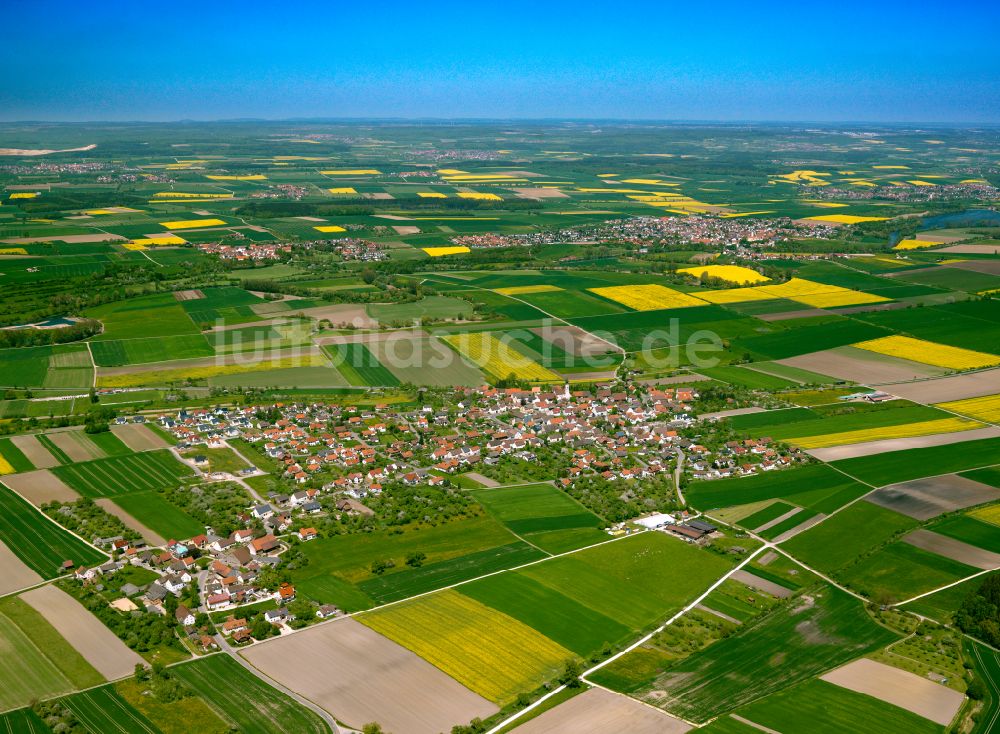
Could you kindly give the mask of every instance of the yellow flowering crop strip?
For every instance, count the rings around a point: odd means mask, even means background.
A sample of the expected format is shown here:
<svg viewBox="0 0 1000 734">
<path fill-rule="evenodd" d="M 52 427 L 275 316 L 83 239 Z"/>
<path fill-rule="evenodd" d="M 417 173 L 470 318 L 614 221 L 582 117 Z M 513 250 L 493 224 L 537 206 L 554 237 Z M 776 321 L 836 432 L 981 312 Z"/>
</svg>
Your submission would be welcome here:
<svg viewBox="0 0 1000 734">
<path fill-rule="evenodd" d="M 496 293 L 509 296 L 518 295 L 523 295 L 539 293 L 556 292 L 564 290 L 558 286 L 550 285 L 530 285 L 528 286 L 518 286 L 493 289 Z"/>
<path fill-rule="evenodd" d="M 327 366 L 327 361 L 321 355 L 308 355 L 301 357 L 286 357 L 245 364 L 211 365 L 196 367 L 168 369 L 112 375 L 98 375 L 98 387 L 131 387 L 149 385 L 164 385 L 175 382 L 183 382 L 189 380 L 202 380 L 217 376 L 249 373 L 262 371 L 300 367 L 318 367 Z"/>
<path fill-rule="evenodd" d="M 470 192 L 462 192 L 457 195 L 461 198 L 473 200 L 502 201 L 502 197 L 492 193 Z"/>
<path fill-rule="evenodd" d="M 35 192 L 19 192 L 10 194 L 9 199 L 27 199 L 39 197 L 39 193 Z"/>
<path fill-rule="evenodd" d="M 1000 505 L 993 505 L 971 511 L 967 514 L 976 519 L 998 526 L 1000 526 Z"/>
<path fill-rule="evenodd" d="M 0 454 L 0 475 L 10 474 L 15 473 L 15 468 Z"/>
<path fill-rule="evenodd" d="M 811 216 L 807 218 L 813 221 L 819 221 L 844 224 L 854 224 L 877 221 L 885 221 L 889 218 L 881 217 L 871 217 L 851 215 L 836 214 L 830 215 Z"/>
<path fill-rule="evenodd" d="M 232 193 L 206 193 L 184 192 L 163 191 L 154 194 L 154 198 L 168 198 L 179 199 L 183 198 L 202 199 L 225 199 L 232 198 Z"/>
<path fill-rule="evenodd" d="M 356 195 L 357 193 L 356 189 L 352 187 L 340 187 L 336 188 L 329 188 L 328 192 L 333 195 Z"/>
<path fill-rule="evenodd" d="M 677 272 L 699 278 L 704 275 L 737 284 L 754 284 L 769 281 L 769 278 L 756 271 L 749 268 L 732 265 L 706 265 L 679 269 Z"/>
<path fill-rule="evenodd" d="M 949 369 L 962 370 L 982 368 L 1000 364 L 1000 356 L 941 344 L 903 336 L 896 335 L 857 343 L 852 346 L 869 351 Z"/>
<path fill-rule="evenodd" d="M 0 248 L 0 255 L 26 255 L 27 253 L 26 249 L 21 247 L 9 247 L 7 248 Z"/>
<path fill-rule="evenodd" d="M 525 624 L 454 590 L 444 591 L 357 616 L 358 621 L 420 656 L 471 690 L 500 705 L 508 704 L 520 692 L 534 689 L 553 676 L 574 654 Z"/>
<path fill-rule="evenodd" d="M 206 177 L 211 180 L 234 181 L 257 181 L 266 180 L 268 176 L 261 174 L 256 174 L 254 175 L 207 175 Z"/>
<path fill-rule="evenodd" d="M 316 226 L 312 228 L 323 233 L 331 233 L 346 232 L 347 230 L 343 227 L 335 225 L 326 225 L 322 226 Z"/>
<path fill-rule="evenodd" d="M 985 427 L 982 423 L 964 418 L 953 417 L 901 425 L 858 430 L 815 436 L 788 439 L 788 442 L 806 449 L 813 449 L 891 439 L 897 439 L 964 431 Z"/>
<path fill-rule="evenodd" d="M 562 378 L 487 332 L 448 335 L 442 338 L 480 368 L 499 381 L 512 375 L 517 379 L 534 382 L 557 383 L 562 382 Z"/>
<path fill-rule="evenodd" d="M 438 199 L 448 198 L 446 193 L 438 192 L 418 192 L 417 195 L 422 198 L 440 198 Z"/>
<path fill-rule="evenodd" d="M 166 222 L 159 222 L 160 225 L 168 229 L 189 229 L 205 227 L 227 226 L 227 222 L 223 220 L 214 218 L 200 220 L 182 220 Z"/>
<path fill-rule="evenodd" d="M 628 285 L 593 288 L 588 290 L 598 295 L 621 304 L 638 311 L 644 311 L 699 306 L 705 306 L 707 302 L 692 295 L 656 284 L 647 285 Z"/>
<path fill-rule="evenodd" d="M 903 239 L 896 244 L 893 249 L 896 250 L 908 250 L 932 247 L 941 244 L 937 242 L 917 239 Z"/>
<path fill-rule="evenodd" d="M 438 257 L 456 254 L 462 254 L 471 252 L 470 248 L 463 246 L 451 246 L 449 247 L 427 247 L 422 249 L 425 253 L 431 257 Z"/>
<path fill-rule="evenodd" d="M 941 409 L 993 423 L 1000 423 L 1000 394 L 985 396 L 936 404 Z"/>
<path fill-rule="evenodd" d="M 841 289 L 840 291 L 799 296 L 793 299 L 798 302 L 816 308 L 835 308 L 858 305 L 885 302 L 891 300 L 885 297 L 848 289 Z"/>
<path fill-rule="evenodd" d="M 382 173 L 376 169 L 338 169 L 336 170 L 324 170 L 319 172 L 323 175 L 340 176 L 380 175 Z"/>
</svg>

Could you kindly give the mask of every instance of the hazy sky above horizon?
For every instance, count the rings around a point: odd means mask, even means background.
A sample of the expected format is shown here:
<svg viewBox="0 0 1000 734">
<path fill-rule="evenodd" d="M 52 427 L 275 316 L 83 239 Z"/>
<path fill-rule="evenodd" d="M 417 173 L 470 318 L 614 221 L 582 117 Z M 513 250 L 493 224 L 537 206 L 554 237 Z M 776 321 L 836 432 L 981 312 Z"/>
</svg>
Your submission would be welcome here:
<svg viewBox="0 0 1000 734">
<path fill-rule="evenodd" d="M 627 3 L 549 0 L 534 2 L 378 2 L 216 3 L 60 2 L 12 3 L 3 10 L 0 37 L 0 120 L 150 120 L 317 117 L 630 118 L 649 119 L 845 121 L 1000 122 L 1000 3 L 899 1 L 830 3 L 716 0 L 710 4 L 637 0 Z"/>
</svg>

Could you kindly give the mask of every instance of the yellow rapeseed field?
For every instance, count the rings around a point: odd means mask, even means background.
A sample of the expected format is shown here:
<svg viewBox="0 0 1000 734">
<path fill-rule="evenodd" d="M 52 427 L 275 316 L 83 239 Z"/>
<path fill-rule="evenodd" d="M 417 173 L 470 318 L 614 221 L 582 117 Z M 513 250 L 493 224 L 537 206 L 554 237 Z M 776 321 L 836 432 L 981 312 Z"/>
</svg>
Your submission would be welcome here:
<svg viewBox="0 0 1000 734">
<path fill-rule="evenodd" d="M 963 370 L 982 368 L 1000 364 L 1000 356 L 936 343 L 909 337 L 895 335 L 857 343 L 852 346 L 865 350 L 948 369 Z"/>
<path fill-rule="evenodd" d="M 813 449 L 890 439 L 906 438 L 970 430 L 985 427 L 982 423 L 964 418 L 953 417 L 901 425 L 858 430 L 814 436 L 788 439 L 788 442 L 806 449 Z"/>
<path fill-rule="evenodd" d="M 167 197 L 179 199 L 182 198 L 193 198 L 208 199 L 215 198 L 222 199 L 231 198 L 233 194 L 227 193 L 202 193 L 182 192 L 165 191 L 155 193 L 153 197 Z"/>
<path fill-rule="evenodd" d="M 422 198 L 447 198 L 447 194 L 440 192 L 418 192 L 417 195 Z"/>
<path fill-rule="evenodd" d="M 769 281 L 769 278 L 752 269 L 733 265 L 706 265 L 679 269 L 677 272 L 699 278 L 704 275 L 737 284 L 754 284 Z"/>
<path fill-rule="evenodd" d="M 689 294 L 656 284 L 647 285 L 630 285 L 603 287 L 587 289 L 596 294 L 638 311 L 643 311 L 698 306 L 705 306 L 707 302 Z"/>
<path fill-rule="evenodd" d="M 837 291 L 797 296 L 792 300 L 816 308 L 836 308 L 864 304 L 884 302 L 891 300 L 885 297 L 848 289 L 841 289 Z"/>
<path fill-rule="evenodd" d="M 381 175 L 380 171 L 376 169 L 339 169 L 337 170 L 328 170 L 320 171 L 321 174 L 334 176 L 339 175 L 349 176 L 352 175 Z"/>
<path fill-rule="evenodd" d="M 329 233 L 346 232 L 347 230 L 343 227 L 335 225 L 325 225 L 319 226 L 312 227 L 316 230 L 323 233 Z"/>
<path fill-rule="evenodd" d="M 0 475 L 10 474 L 15 473 L 14 467 L 0 454 Z"/>
<path fill-rule="evenodd" d="M 27 253 L 26 249 L 21 247 L 8 247 L 6 248 L 0 248 L 0 255 L 26 255 Z"/>
<path fill-rule="evenodd" d="M 572 653 L 527 625 L 454 590 L 444 591 L 358 616 L 358 621 L 412 651 L 476 693 L 500 705 L 508 704 L 521 692 L 535 689 L 558 672 L 566 661 L 574 657 Z"/>
<path fill-rule="evenodd" d="M 896 244 L 893 249 L 896 250 L 908 250 L 932 247 L 940 244 L 941 243 L 931 241 L 916 239 L 903 239 Z"/>
<path fill-rule="evenodd" d="M 986 396 L 946 402 L 936 404 L 939 408 L 993 423 L 1000 423 L 1000 394 Z"/>
<path fill-rule="evenodd" d="M 456 254 L 462 254 L 471 252 L 470 248 L 463 246 L 448 246 L 444 247 L 426 247 L 421 249 L 431 257 L 438 257 Z"/>
<path fill-rule="evenodd" d="M 807 218 L 814 221 L 820 221 L 845 224 L 856 224 L 865 222 L 880 221 L 885 221 L 889 218 L 881 217 L 872 217 L 838 214 L 831 215 L 811 216 Z"/>
<path fill-rule="evenodd" d="M 98 375 L 98 386 L 103 388 L 130 387 L 149 385 L 157 386 L 190 380 L 202 380 L 222 375 L 241 374 L 270 370 L 300 367 L 319 367 L 327 365 L 327 361 L 321 355 L 308 355 L 300 357 L 284 357 L 246 364 L 211 365 L 200 367 L 179 368 L 111 375 Z"/>
<path fill-rule="evenodd" d="M 698 298 L 716 304 L 723 304 L 738 303 L 752 301 L 775 300 L 779 296 L 772 295 L 759 288 L 736 288 L 730 289 L 703 291 L 697 293 Z"/>
<path fill-rule="evenodd" d="M 1000 527 L 1000 505 L 994 505 L 974 510 L 967 514 L 974 518 Z"/>
<path fill-rule="evenodd" d="M 19 192 L 10 194 L 9 199 L 28 199 L 37 197 L 40 195 L 36 192 Z"/>
<path fill-rule="evenodd" d="M 159 222 L 160 225 L 168 229 L 188 229 L 204 227 L 208 227 L 225 226 L 227 223 L 223 220 L 214 218 L 209 219 L 195 220 L 182 220 L 166 222 Z"/>
<path fill-rule="evenodd" d="M 328 192 L 334 195 L 353 195 L 357 194 L 356 188 L 351 187 L 340 187 L 336 188 L 329 188 Z"/>
<path fill-rule="evenodd" d="M 206 177 L 212 180 L 241 181 L 253 181 L 266 180 L 268 176 L 261 174 L 256 174 L 254 175 L 207 175 Z"/>
<path fill-rule="evenodd" d="M 561 377 L 526 356 L 488 332 L 480 332 L 449 335 L 442 338 L 480 368 L 499 381 L 512 375 L 517 379 L 535 382 L 557 383 L 562 381 Z"/>
<path fill-rule="evenodd" d="M 502 197 L 492 193 L 470 192 L 462 192 L 457 195 L 461 198 L 475 200 L 502 201 Z"/>
<path fill-rule="evenodd" d="M 530 285 L 526 286 L 521 286 L 492 289 L 498 293 L 511 296 L 518 295 L 541 293 L 561 291 L 564 290 L 558 286 L 550 285 Z"/>
</svg>

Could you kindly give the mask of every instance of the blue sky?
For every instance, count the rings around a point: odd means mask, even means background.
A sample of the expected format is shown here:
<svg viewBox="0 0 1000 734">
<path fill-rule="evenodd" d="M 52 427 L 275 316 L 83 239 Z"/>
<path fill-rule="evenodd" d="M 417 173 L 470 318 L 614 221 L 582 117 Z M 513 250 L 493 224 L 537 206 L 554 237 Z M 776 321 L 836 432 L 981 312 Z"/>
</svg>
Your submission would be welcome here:
<svg viewBox="0 0 1000 734">
<path fill-rule="evenodd" d="M 9 3 L 0 16 L 0 120 L 149 120 L 316 117 L 625 118 L 638 119 L 1000 122 L 1000 2 L 949 1 L 729 2 L 544 0 L 491 2 L 407 1 L 254 3 L 250 2 L 38 2 Z"/>
</svg>

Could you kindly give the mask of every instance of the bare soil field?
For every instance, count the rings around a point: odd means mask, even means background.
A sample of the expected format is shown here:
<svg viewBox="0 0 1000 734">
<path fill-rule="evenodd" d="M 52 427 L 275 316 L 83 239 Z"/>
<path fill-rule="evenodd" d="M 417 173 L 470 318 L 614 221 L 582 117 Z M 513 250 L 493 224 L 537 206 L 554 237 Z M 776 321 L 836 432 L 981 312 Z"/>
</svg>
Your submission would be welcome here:
<svg viewBox="0 0 1000 734">
<path fill-rule="evenodd" d="M 72 430 L 70 431 L 57 431 L 47 434 L 48 438 L 74 462 L 82 462 L 105 457 L 104 452 L 95 444 L 88 439 L 82 430 Z"/>
<path fill-rule="evenodd" d="M 944 253 L 965 254 L 974 254 L 989 255 L 1000 254 L 1000 245 L 982 244 L 958 244 L 936 250 L 936 252 Z"/>
<path fill-rule="evenodd" d="M 356 328 L 362 328 L 373 329 L 378 327 L 378 322 L 370 317 L 364 305 L 358 305 L 340 304 L 342 305 L 322 306 L 304 309 L 295 312 L 317 320 L 325 319 L 336 325 L 352 325 Z"/>
<path fill-rule="evenodd" d="M 802 512 L 801 508 L 796 507 L 781 515 L 757 527 L 752 529 L 753 532 L 758 533 L 762 532 L 792 517 L 793 516 Z"/>
<path fill-rule="evenodd" d="M 922 521 L 927 520 L 941 514 L 1000 499 L 1000 489 L 953 474 L 936 477 L 914 480 L 881 488 L 864 497 L 866 501 Z"/>
<path fill-rule="evenodd" d="M 22 594 L 21 598 L 36 610 L 95 668 L 110 681 L 133 674 L 136 664 L 144 663 L 143 658 L 129 648 L 109 629 L 72 597 L 53 585 L 46 585 Z"/>
<path fill-rule="evenodd" d="M 547 188 L 543 187 L 535 188 L 526 187 L 517 189 L 516 196 L 520 198 L 538 200 L 552 198 L 568 198 L 568 195 L 555 188 Z"/>
<path fill-rule="evenodd" d="M 34 435 L 20 435 L 11 437 L 11 441 L 26 457 L 37 469 L 47 469 L 58 465 L 59 463 L 53 455 L 43 446 L 42 446 Z"/>
<path fill-rule="evenodd" d="M 775 537 L 773 542 L 781 542 L 801 533 L 822 521 L 827 515 L 820 513 L 791 528 Z"/>
<path fill-rule="evenodd" d="M 476 472 L 468 472 L 462 475 L 488 488 L 492 488 L 500 486 L 500 482 Z"/>
<path fill-rule="evenodd" d="M 397 234 L 402 235 L 407 235 L 420 234 L 420 229 L 418 226 L 408 225 L 395 225 L 391 227 Z"/>
<path fill-rule="evenodd" d="M 187 290 L 175 291 L 174 296 L 177 301 L 199 300 L 205 298 L 204 294 L 201 290 L 193 289 Z"/>
<path fill-rule="evenodd" d="M 43 579 L 34 571 L 25 565 L 4 543 L 0 541 L 0 567 L 3 571 L 0 575 L 0 596 L 2 596 L 38 583 L 41 583 Z"/>
<path fill-rule="evenodd" d="M 909 383 L 892 385 L 880 384 L 870 386 L 903 398 L 927 404 L 951 401 L 1000 393 L 1000 367 L 978 372 L 932 379 Z"/>
<path fill-rule="evenodd" d="M 552 342 L 568 353 L 582 357 L 604 354 L 612 349 L 611 345 L 595 336 L 575 326 L 547 326 L 533 329 L 531 330 L 544 339 Z"/>
<path fill-rule="evenodd" d="M 246 660 L 282 685 L 309 699 L 339 719 L 358 729 L 365 723 L 376 721 L 389 731 L 411 734 L 436 734 L 477 717 L 485 718 L 498 711 L 495 705 L 470 691 L 418 656 L 350 618 L 341 619 L 256 645 L 241 653 Z"/>
<path fill-rule="evenodd" d="M 127 238 L 118 235 L 107 233 L 96 233 L 94 234 L 82 234 L 41 237 L 19 238 L 8 240 L 2 240 L 6 243 L 25 244 L 30 244 L 38 242 L 60 241 L 69 244 L 78 244 L 93 243 L 109 241 L 123 241 Z"/>
<path fill-rule="evenodd" d="M 50 501 L 71 502 L 79 498 L 78 493 L 49 471 L 45 469 L 18 474 L 8 475 L 3 478 L 3 484 L 37 507 Z"/>
<path fill-rule="evenodd" d="M 930 377 L 944 374 L 945 370 L 931 366 L 849 347 L 842 347 L 798 356 L 776 361 L 780 364 L 804 369 L 863 384 L 896 382 Z"/>
<path fill-rule="evenodd" d="M 834 447 L 807 450 L 806 452 L 815 458 L 825 462 L 915 448 L 923 448 L 987 438 L 1000 437 L 1000 429 L 991 426 L 985 428 L 908 438 L 888 439 Z"/>
<path fill-rule="evenodd" d="M 170 444 L 143 424 L 130 424 L 111 426 L 111 432 L 118 438 L 130 449 L 137 452 L 155 449 L 167 448 Z"/>
<path fill-rule="evenodd" d="M 912 673 L 868 659 L 860 659 L 825 674 L 821 679 L 855 692 L 868 695 L 904 709 L 944 726 L 948 726 L 965 700 L 963 694 Z"/>
<path fill-rule="evenodd" d="M 793 592 L 789 589 L 764 579 L 744 570 L 738 570 L 729 577 L 754 589 L 765 592 L 779 598 L 787 598 L 791 596 Z"/>
<path fill-rule="evenodd" d="M 166 546 L 167 540 L 137 520 L 108 498 L 99 498 L 94 501 L 97 505 L 110 514 L 119 518 L 128 527 L 138 532 L 149 545 L 156 546 Z"/>
<path fill-rule="evenodd" d="M 703 414 L 699 415 L 699 419 L 713 419 L 726 418 L 735 416 L 766 412 L 766 408 L 756 407 L 746 407 Z"/>
<path fill-rule="evenodd" d="M 514 730 L 515 734 L 608 734 L 612 732 L 627 732 L 631 734 L 681 734 L 692 729 L 690 725 L 652 707 L 625 696 L 600 688 L 593 688 L 544 713 Z"/>
<path fill-rule="evenodd" d="M 994 553 L 946 536 L 924 529 L 917 529 L 905 536 L 903 541 L 913 546 L 983 570 L 988 570 L 1000 568 L 1000 554 Z"/>
</svg>

